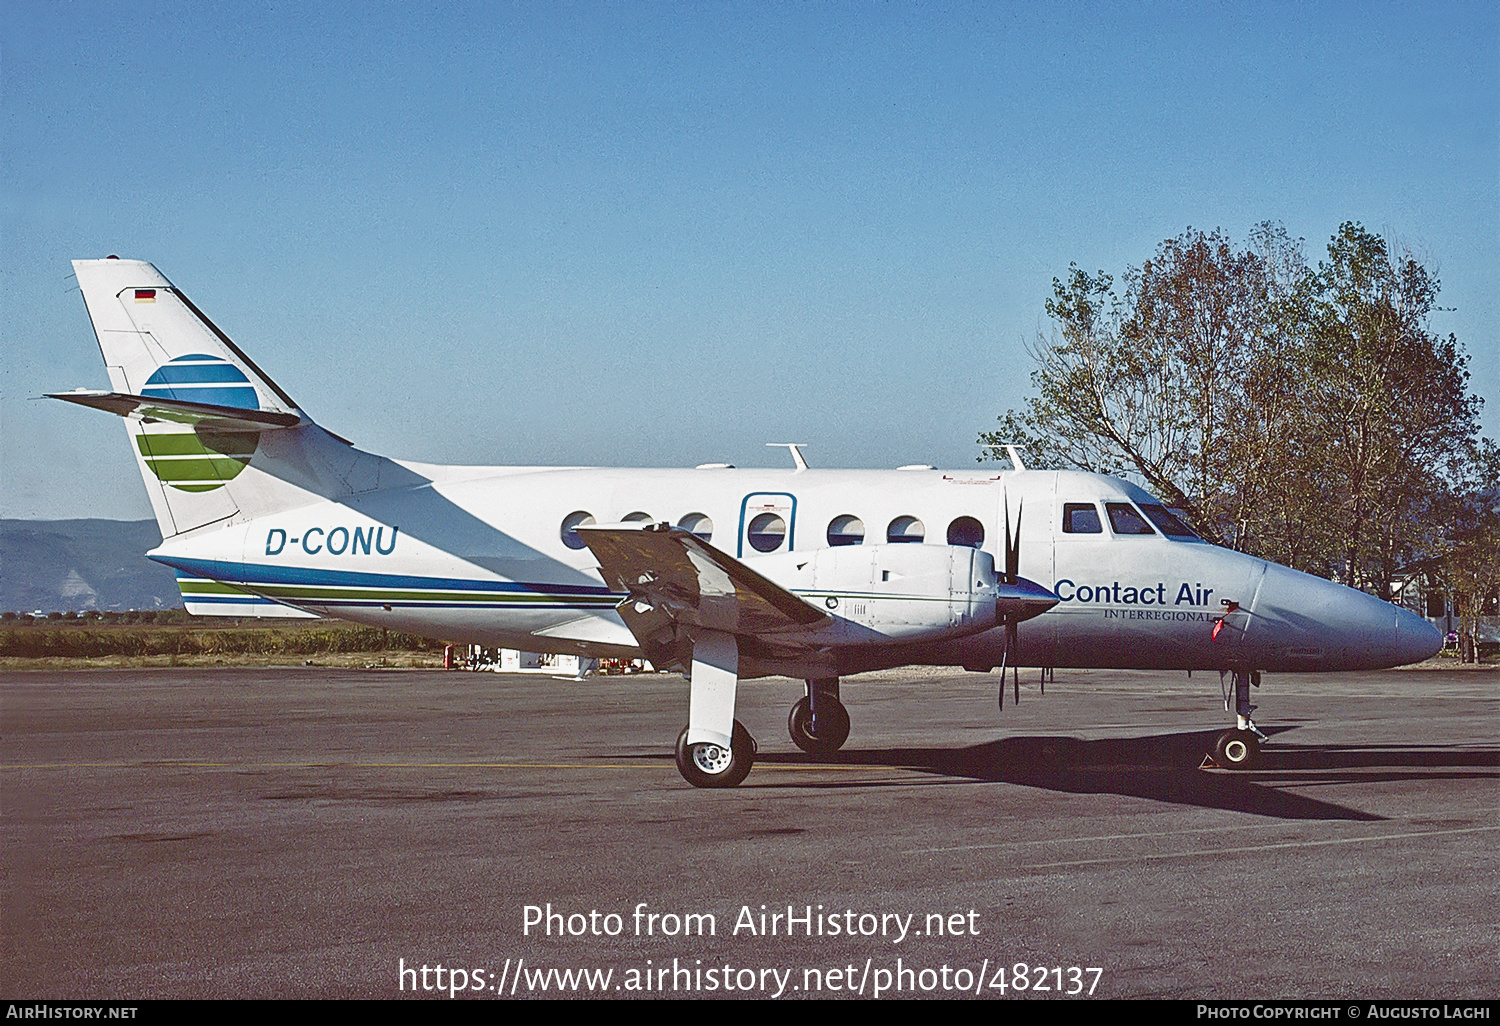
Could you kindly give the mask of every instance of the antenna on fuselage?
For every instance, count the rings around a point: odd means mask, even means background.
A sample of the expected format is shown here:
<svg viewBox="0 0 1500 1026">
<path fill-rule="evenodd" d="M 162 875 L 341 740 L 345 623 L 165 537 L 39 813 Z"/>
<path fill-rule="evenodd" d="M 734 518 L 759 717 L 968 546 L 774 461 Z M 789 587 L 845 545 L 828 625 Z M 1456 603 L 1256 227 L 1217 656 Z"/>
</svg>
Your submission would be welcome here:
<svg viewBox="0 0 1500 1026">
<path fill-rule="evenodd" d="M 989 442 L 981 438 L 976 444 L 984 445 L 985 453 L 980 457 L 981 463 L 986 459 L 999 459 L 994 454 L 996 450 L 1003 449 L 1014 471 L 1026 471 L 1027 468 L 1020 454 L 1020 444 Z"/>
<path fill-rule="evenodd" d="M 801 447 L 807 443 L 766 443 L 766 447 L 783 447 L 788 449 L 794 462 L 796 470 L 800 471 L 809 469 L 808 465 L 801 452 Z"/>
</svg>

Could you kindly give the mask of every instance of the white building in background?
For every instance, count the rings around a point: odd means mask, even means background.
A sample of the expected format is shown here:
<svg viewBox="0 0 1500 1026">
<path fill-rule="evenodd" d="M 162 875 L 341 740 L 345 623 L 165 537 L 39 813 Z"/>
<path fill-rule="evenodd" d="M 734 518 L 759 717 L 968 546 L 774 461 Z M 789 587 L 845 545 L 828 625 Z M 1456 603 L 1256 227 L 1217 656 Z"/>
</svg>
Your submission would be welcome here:
<svg viewBox="0 0 1500 1026">
<path fill-rule="evenodd" d="M 542 672 L 581 678 L 597 672 L 599 660 L 572 655 L 528 652 L 504 648 L 496 649 L 471 644 L 468 648 L 468 664 L 470 669 L 497 672 Z"/>
</svg>

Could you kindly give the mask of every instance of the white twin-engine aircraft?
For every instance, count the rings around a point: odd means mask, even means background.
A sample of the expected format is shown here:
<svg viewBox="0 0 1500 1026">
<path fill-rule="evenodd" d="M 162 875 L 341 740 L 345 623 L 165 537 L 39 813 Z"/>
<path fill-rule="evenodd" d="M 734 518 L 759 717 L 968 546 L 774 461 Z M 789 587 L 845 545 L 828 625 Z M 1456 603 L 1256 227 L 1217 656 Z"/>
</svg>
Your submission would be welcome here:
<svg viewBox="0 0 1500 1026">
<path fill-rule="evenodd" d="M 791 740 L 814 756 L 838 751 L 851 725 L 839 693 L 840 676 L 903 664 L 950 665 L 989 672 L 1007 666 L 1216 670 L 1233 673 L 1238 723 L 1218 739 L 1215 757 L 1224 766 L 1250 765 L 1265 738 L 1250 718 L 1250 687 L 1262 671 L 1372 670 L 1422 660 L 1441 647 L 1437 630 L 1406 610 L 1331 582 L 1207 544 L 1153 497 L 1123 480 L 1085 473 L 1026 470 L 1013 451 L 1011 471 L 829 471 L 810 469 L 793 446 L 794 470 L 737 469 L 721 464 L 670 470 L 440 466 L 393 460 L 361 451 L 318 425 L 150 263 L 111 258 L 73 263 L 113 387 L 52 396 L 123 416 L 165 541 L 148 555 L 176 570 L 186 607 L 195 614 L 329 616 L 456 641 L 584 656 L 639 657 L 690 674 L 689 720 L 676 745 L 681 775 L 697 787 L 735 786 L 750 771 L 757 745 L 734 716 L 738 680 L 776 673 L 806 679 L 806 695 L 790 711 Z"/>
</svg>

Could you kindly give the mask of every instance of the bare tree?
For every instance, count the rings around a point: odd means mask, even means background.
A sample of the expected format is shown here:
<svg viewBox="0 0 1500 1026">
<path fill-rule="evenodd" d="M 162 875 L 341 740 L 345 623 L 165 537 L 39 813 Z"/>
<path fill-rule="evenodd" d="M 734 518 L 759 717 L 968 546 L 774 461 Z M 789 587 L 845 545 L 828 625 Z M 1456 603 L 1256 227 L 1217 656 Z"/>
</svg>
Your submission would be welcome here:
<svg viewBox="0 0 1500 1026">
<path fill-rule="evenodd" d="M 1169 504 L 1186 511 L 1206 538 L 1241 548 L 1251 540 L 1252 506 L 1261 500 L 1289 434 L 1285 421 L 1293 401 L 1286 333 L 1297 325 L 1289 295 L 1303 284 L 1299 246 L 1278 227 L 1264 224 L 1256 233 L 1257 248 L 1238 252 L 1224 233 L 1190 230 L 1179 238 L 1166 240 L 1151 259 L 1124 272 L 1125 296 L 1118 296 L 1108 274 L 1089 275 L 1072 265 L 1067 281 L 1055 280 L 1046 309 L 1057 328 L 1033 346 L 1035 394 L 1023 412 L 1002 416 L 1002 430 L 980 436 L 988 444 L 1023 441 L 1043 459 L 1102 472 L 1132 471 Z"/>
<path fill-rule="evenodd" d="M 1107 273 L 1087 274 L 1073 264 L 1066 280 L 1055 279 L 1046 308 L 1056 327 L 1032 346 L 1035 392 L 1024 408 L 1001 416 L 1001 428 L 980 436 L 993 459 L 1004 442 L 1025 442 L 1039 462 L 1109 473 L 1132 472 L 1161 497 L 1186 512 L 1208 539 L 1388 595 L 1397 570 L 1428 551 L 1434 501 L 1454 487 L 1455 460 L 1474 445 L 1481 400 L 1467 391 L 1467 356 L 1454 337 L 1438 338 L 1426 328 L 1440 285 L 1419 262 L 1353 223 L 1343 225 L 1317 269 L 1308 268 L 1300 244 L 1275 223 L 1260 224 L 1243 250 L 1222 233 L 1192 230 L 1162 243 L 1152 258 L 1122 274 L 1123 296 Z"/>
</svg>

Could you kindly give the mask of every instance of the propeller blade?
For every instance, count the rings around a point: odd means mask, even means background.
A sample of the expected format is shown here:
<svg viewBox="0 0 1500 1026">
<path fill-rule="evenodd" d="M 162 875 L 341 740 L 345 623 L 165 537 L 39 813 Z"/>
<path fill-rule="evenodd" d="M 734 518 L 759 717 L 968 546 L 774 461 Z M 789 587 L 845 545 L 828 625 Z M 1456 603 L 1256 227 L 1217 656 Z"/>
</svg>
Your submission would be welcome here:
<svg viewBox="0 0 1500 1026">
<path fill-rule="evenodd" d="M 1009 651 L 1014 652 L 1018 644 L 1017 619 L 1011 618 L 1006 627 L 1007 635 L 1006 646 Z M 1019 704 L 1019 663 L 1012 662 L 1012 668 L 1014 687 L 1014 696 L 1016 704 Z"/>
<path fill-rule="evenodd" d="M 1001 672 L 1000 677 L 1000 683 L 998 691 L 998 707 L 1002 712 L 1004 707 L 1004 679 L 1009 653 L 1008 643 L 1002 652 L 1002 661 L 1000 665 Z"/>
<path fill-rule="evenodd" d="M 998 704 L 1003 710 L 1006 668 L 1011 668 L 1015 702 L 1019 704 L 1019 666 L 1016 660 L 1018 641 L 1017 624 L 1045 612 L 1060 601 L 1055 594 L 1039 585 L 1019 577 L 1020 523 L 1024 509 L 1024 499 L 1018 505 L 1014 530 L 1007 496 L 1003 500 L 1005 507 L 1004 569 L 997 588 L 996 607 L 997 623 L 1005 627 L 1005 643 L 1002 657 L 1000 686 L 998 692 Z"/>
</svg>

